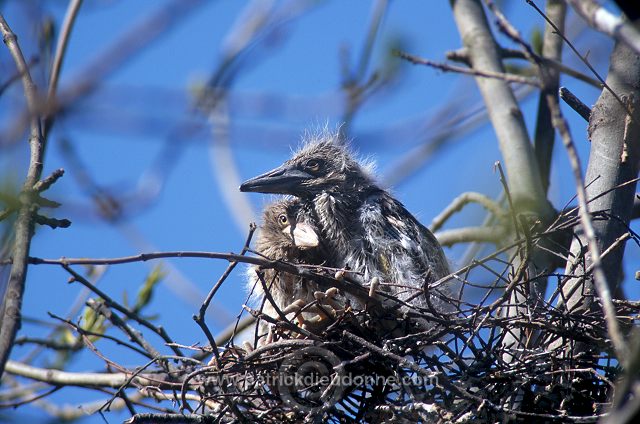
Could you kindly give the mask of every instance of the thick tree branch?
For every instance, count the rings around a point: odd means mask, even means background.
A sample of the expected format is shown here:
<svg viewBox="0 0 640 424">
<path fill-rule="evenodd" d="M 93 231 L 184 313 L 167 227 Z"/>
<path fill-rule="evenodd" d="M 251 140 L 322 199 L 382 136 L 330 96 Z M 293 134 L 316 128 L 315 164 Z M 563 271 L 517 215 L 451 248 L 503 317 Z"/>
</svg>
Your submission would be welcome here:
<svg viewBox="0 0 640 424">
<path fill-rule="evenodd" d="M 507 82 L 497 79 L 477 77 L 476 81 L 486 104 L 490 119 L 496 133 L 503 158 L 511 191 L 516 209 L 534 211 L 543 216 L 551 216 L 550 206 L 546 200 L 534 154 L 525 125 L 522 113 L 513 92 Z M 464 45 L 469 53 L 469 58 L 472 68 L 477 71 L 504 74 L 504 69 L 500 50 L 490 30 L 482 5 L 476 0 L 451 0 L 453 14 Z"/>
<path fill-rule="evenodd" d="M 640 157 L 640 57 L 622 42 L 617 42 L 612 53 L 607 83 L 626 103 L 622 105 L 608 89 L 603 91 L 590 116 L 589 131 L 591 142 L 590 158 L 585 179 L 593 182 L 585 190 L 580 172 L 580 167 L 575 151 L 570 157 L 576 180 L 583 234 L 571 244 L 571 252 L 578 263 L 570 263 L 566 266 L 578 269 L 577 275 L 582 275 L 581 268 L 582 246 L 587 245 L 589 254 L 585 259 L 587 267 L 593 265 L 595 279 L 573 278 L 562 288 L 567 300 L 566 306 L 569 311 L 587 313 L 594 307 L 593 294 L 597 293 L 604 310 L 609 333 L 621 364 L 626 362 L 626 348 L 619 329 L 611 298 L 618 285 L 620 276 L 620 264 L 624 251 L 624 245 L 601 260 L 600 252 L 606 249 L 627 231 L 632 212 Z M 558 122 L 567 148 L 572 145 L 566 124 L 557 110 Z M 592 221 L 588 209 L 607 211 L 613 219 Z M 633 180 L 631 184 L 621 184 Z M 634 114 L 628 115 L 629 109 Z"/>
<path fill-rule="evenodd" d="M 441 231 L 435 234 L 436 237 L 442 246 L 450 247 L 455 244 L 462 243 L 479 242 L 484 243 L 488 242 L 493 244 L 500 245 L 507 241 L 509 237 L 508 233 L 499 230 L 494 227 L 465 227 L 463 228 L 459 228 Z"/>
<path fill-rule="evenodd" d="M 55 53 L 50 74 L 47 95 L 47 104 L 54 104 L 63 62 L 73 26 L 80 8 L 84 0 L 70 0 L 56 45 Z M 48 136 L 55 116 L 53 113 L 48 113 L 44 120 L 43 133 L 45 138 Z"/>
<path fill-rule="evenodd" d="M 38 206 L 33 200 L 35 192 L 34 188 L 42 174 L 44 142 L 42 135 L 40 120 L 38 113 L 39 105 L 39 97 L 37 88 L 34 83 L 16 37 L 2 15 L 0 13 L 0 31 L 2 32 L 3 40 L 12 56 L 22 80 L 24 93 L 29 111 L 30 132 L 29 136 L 30 156 L 29 166 L 20 197 L 21 203 L 15 225 L 15 235 L 12 253 L 13 261 L 5 294 L 0 310 L 0 377 L 10 353 L 17 332 L 20 326 L 22 300 L 27 272 L 28 257 L 33 234 Z"/>
<path fill-rule="evenodd" d="M 542 82 L 543 87 L 539 95 L 537 117 L 534 140 L 535 151 L 545 192 L 548 192 L 555 135 L 555 131 L 552 122 L 552 116 L 546 99 L 547 95 L 558 95 L 560 74 L 555 68 L 547 67 L 546 72 L 542 73 L 543 78 Z M 562 56 L 563 39 L 556 33 L 554 28 L 547 24 L 544 31 L 542 56 L 549 59 L 560 62 Z M 566 5 L 563 0 L 548 0 L 546 10 L 547 18 L 556 24 L 556 28 L 563 32 L 566 13 Z"/>
<path fill-rule="evenodd" d="M 429 227 L 432 232 L 438 231 L 452 215 L 459 211 L 466 205 L 473 202 L 481 205 L 495 216 L 495 217 L 500 218 L 504 217 L 507 213 L 499 204 L 483 194 L 474 192 L 466 192 L 457 197 L 436 217 L 432 221 Z"/>
<path fill-rule="evenodd" d="M 46 368 L 40 368 L 10 360 L 6 362 L 6 371 L 12 374 L 55 385 L 90 387 L 105 387 L 118 388 L 128 383 L 143 386 L 158 386 L 158 374 L 153 374 L 146 375 L 140 374 L 132 378 L 132 373 L 84 373 L 68 372 Z M 170 384 L 165 388 L 170 389 L 175 389 L 176 384 Z"/>
<path fill-rule="evenodd" d="M 637 26 L 632 23 L 612 14 L 594 0 L 567 0 L 573 8 L 591 27 L 624 43 L 637 54 L 640 54 L 640 31 Z"/>
</svg>

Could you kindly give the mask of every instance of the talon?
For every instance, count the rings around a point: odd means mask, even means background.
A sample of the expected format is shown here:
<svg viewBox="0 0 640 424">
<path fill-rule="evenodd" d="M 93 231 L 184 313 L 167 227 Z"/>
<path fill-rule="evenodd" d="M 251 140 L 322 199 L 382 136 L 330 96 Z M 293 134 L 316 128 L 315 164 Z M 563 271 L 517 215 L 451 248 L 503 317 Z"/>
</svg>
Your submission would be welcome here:
<svg viewBox="0 0 640 424">
<path fill-rule="evenodd" d="M 252 344 L 248 341 L 246 340 L 242 342 L 242 345 L 246 352 L 249 353 L 253 352 L 253 349 L 254 351 Z"/>
<path fill-rule="evenodd" d="M 302 308 L 306 305 L 305 301 L 301 299 L 298 299 L 288 306 L 282 311 L 284 315 L 286 315 L 290 313 L 293 313 L 298 314 Z"/>
<path fill-rule="evenodd" d="M 335 273 L 334 278 L 339 281 L 345 280 L 344 279 L 345 275 L 345 271 L 341 270 L 340 270 Z"/>
<path fill-rule="evenodd" d="M 326 292 L 320 291 L 315 291 L 313 294 L 315 300 L 319 301 L 324 299 L 327 297 Z"/>
<path fill-rule="evenodd" d="M 266 337 L 264 341 L 264 343 L 265 345 L 270 344 L 273 342 L 274 338 L 274 330 L 272 326 L 269 326 L 269 329 Z"/>
<path fill-rule="evenodd" d="M 304 316 L 304 314 L 298 314 L 300 315 L 296 316 L 296 320 L 295 324 L 299 327 L 304 328 L 306 327 L 306 320 Z"/>
<path fill-rule="evenodd" d="M 336 296 L 339 292 L 339 290 L 335 287 L 331 287 L 324 292 L 327 297 L 332 298 Z"/>
<path fill-rule="evenodd" d="M 325 304 L 331 307 L 332 308 L 336 311 L 344 310 L 344 305 L 343 305 L 332 298 L 327 298 Z"/>
</svg>

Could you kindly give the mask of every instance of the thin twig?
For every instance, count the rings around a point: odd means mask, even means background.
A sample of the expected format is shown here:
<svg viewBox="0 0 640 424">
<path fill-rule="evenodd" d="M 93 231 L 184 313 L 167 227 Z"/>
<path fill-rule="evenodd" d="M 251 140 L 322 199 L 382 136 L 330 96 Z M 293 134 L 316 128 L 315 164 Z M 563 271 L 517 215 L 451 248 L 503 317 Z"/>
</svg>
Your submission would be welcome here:
<svg viewBox="0 0 640 424">
<path fill-rule="evenodd" d="M 531 85 L 537 87 L 541 86 L 538 80 L 529 77 L 499 72 L 494 72 L 486 70 L 470 69 L 433 61 L 417 57 L 401 51 L 396 51 L 395 55 L 412 63 L 429 66 L 446 72 L 454 72 L 479 77 L 503 80 L 507 82 Z"/>
<path fill-rule="evenodd" d="M 147 320 L 143 318 L 138 314 L 133 312 L 116 302 L 104 292 L 98 288 L 81 275 L 73 270 L 68 264 L 61 264 L 62 268 L 72 275 L 74 280 L 80 283 L 102 298 L 107 306 L 119 311 L 131 319 L 146 327 L 154 332 L 163 339 L 166 343 L 173 343 L 173 341 L 162 327 L 156 326 L 152 324 Z M 177 356 L 184 356 L 180 350 L 180 349 L 175 346 L 169 346 Z"/>
<path fill-rule="evenodd" d="M 205 322 L 205 314 L 213 298 L 223 283 L 234 269 L 238 263 L 237 261 L 232 261 L 216 283 L 212 288 L 203 303 L 198 314 L 193 316 L 194 321 L 199 325 L 205 334 L 210 344 L 213 353 L 217 361 L 219 361 L 219 356 L 218 349 L 215 338 L 214 338 Z M 249 249 L 251 240 L 256 229 L 256 225 L 253 222 L 250 226 L 249 233 L 240 254 L 243 257 Z"/>
</svg>

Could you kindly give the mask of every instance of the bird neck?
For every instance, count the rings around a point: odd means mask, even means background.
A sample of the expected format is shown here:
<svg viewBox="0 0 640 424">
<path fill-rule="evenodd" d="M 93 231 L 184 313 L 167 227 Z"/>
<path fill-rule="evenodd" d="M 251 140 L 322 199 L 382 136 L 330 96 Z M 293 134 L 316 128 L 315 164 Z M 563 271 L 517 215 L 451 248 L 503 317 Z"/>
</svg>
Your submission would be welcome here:
<svg viewBox="0 0 640 424">
<path fill-rule="evenodd" d="M 368 186 L 351 191 L 325 191 L 315 197 L 312 202 L 313 208 L 321 228 L 324 237 L 331 249 L 338 249 L 339 252 L 346 246 L 350 244 L 360 225 L 358 214 L 358 210 L 364 203 L 368 197 L 383 191 L 375 186 Z"/>
</svg>

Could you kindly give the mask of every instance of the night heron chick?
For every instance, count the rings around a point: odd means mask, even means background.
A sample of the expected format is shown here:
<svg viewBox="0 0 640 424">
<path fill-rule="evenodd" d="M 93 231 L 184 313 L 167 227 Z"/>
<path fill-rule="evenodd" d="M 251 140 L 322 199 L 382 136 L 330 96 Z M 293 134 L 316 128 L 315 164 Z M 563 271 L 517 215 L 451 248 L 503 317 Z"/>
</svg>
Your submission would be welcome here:
<svg viewBox="0 0 640 424">
<path fill-rule="evenodd" d="M 256 252 L 269 259 L 285 261 L 295 264 L 321 265 L 325 257 L 319 237 L 319 231 L 310 217 L 304 213 L 299 200 L 287 199 L 272 203 L 265 208 L 255 245 Z M 272 269 L 262 269 L 256 264 L 248 269 L 248 289 L 263 302 L 262 313 L 276 320 L 282 319 L 281 314 L 295 319 L 299 323 L 315 330 L 313 324 L 321 322 L 325 317 L 318 315 L 318 307 L 302 308 L 317 301 L 319 288 L 316 284 L 301 277 Z M 324 305 L 321 313 L 336 312 L 328 305 Z M 267 324 L 262 322 L 259 327 L 262 334 L 266 333 Z M 307 311 L 301 313 L 301 309 Z"/>
<path fill-rule="evenodd" d="M 307 141 L 303 147 L 281 166 L 264 174 L 248 180 L 241 185 L 240 190 L 247 192 L 275 193 L 292 195 L 301 199 L 301 208 L 316 220 L 327 249 L 331 254 L 330 266 L 343 267 L 360 274 L 363 282 L 377 281 L 392 295 L 415 306 L 425 308 L 429 305 L 436 305 L 436 310 L 442 312 L 446 309 L 435 295 L 435 288 L 429 285 L 449 274 L 448 263 L 440 245 L 432 233 L 417 220 L 403 205 L 375 182 L 369 166 L 355 159 L 337 134 L 325 132 Z"/>
</svg>

